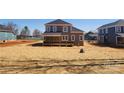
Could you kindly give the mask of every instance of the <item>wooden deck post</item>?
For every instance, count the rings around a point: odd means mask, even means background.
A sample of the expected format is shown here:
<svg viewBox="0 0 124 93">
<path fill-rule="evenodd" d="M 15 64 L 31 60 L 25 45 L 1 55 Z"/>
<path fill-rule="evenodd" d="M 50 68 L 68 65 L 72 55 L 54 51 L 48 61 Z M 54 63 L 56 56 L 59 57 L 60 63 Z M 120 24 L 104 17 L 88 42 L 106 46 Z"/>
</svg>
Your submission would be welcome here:
<svg viewBox="0 0 124 93">
<path fill-rule="evenodd" d="M 59 46 L 61 47 L 61 35 L 59 38 L 59 44 L 60 42 Z"/>
</svg>

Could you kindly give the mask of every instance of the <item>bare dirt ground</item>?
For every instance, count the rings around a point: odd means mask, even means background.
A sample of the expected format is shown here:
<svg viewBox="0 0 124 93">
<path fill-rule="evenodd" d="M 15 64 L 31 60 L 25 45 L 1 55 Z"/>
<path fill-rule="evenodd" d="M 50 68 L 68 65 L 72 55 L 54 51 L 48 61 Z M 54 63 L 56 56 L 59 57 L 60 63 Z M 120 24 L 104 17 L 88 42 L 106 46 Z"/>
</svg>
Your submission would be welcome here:
<svg viewBox="0 0 124 93">
<path fill-rule="evenodd" d="M 26 42 L 28 43 L 19 44 L 13 45 L 15 46 L 0 47 L 0 73 L 23 73 L 23 74 L 27 73 L 31 74 L 36 73 L 41 74 L 39 73 L 52 74 L 71 74 L 75 73 L 79 74 L 86 73 L 124 73 L 124 49 L 114 48 L 108 47 L 104 47 L 93 45 L 91 45 L 87 43 L 86 42 L 84 47 L 83 45 L 83 49 L 85 50 L 85 53 L 79 53 L 79 52 L 82 47 L 50 47 L 36 46 L 34 47 L 30 45 L 35 42 Z"/>
<path fill-rule="evenodd" d="M 19 44 L 23 44 L 35 42 L 34 40 L 11 40 L 13 41 L 8 41 L 5 43 L 0 43 L 0 47 L 2 47 L 13 46 Z"/>
</svg>

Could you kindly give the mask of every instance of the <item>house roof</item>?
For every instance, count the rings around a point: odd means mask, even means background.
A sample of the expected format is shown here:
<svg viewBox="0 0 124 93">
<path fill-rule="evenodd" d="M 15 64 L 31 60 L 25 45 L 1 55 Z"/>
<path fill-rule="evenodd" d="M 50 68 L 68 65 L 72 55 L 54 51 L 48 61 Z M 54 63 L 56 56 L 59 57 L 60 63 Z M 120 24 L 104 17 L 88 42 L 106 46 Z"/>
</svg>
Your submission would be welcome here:
<svg viewBox="0 0 124 93">
<path fill-rule="evenodd" d="M 124 20 L 123 19 L 119 19 L 121 20 L 118 20 L 114 22 L 100 26 L 99 28 L 102 28 L 110 26 L 121 25 L 119 26 L 124 25 Z"/>
<path fill-rule="evenodd" d="M 60 19 L 59 19 L 52 21 L 48 23 L 45 24 L 67 24 L 72 25 L 72 24 L 67 22 Z M 72 31 L 70 32 L 75 33 L 81 33 L 85 31 L 79 29 L 75 27 L 72 27 Z"/>
<path fill-rule="evenodd" d="M 0 24 L 0 32 L 2 32 L 13 33 L 14 35 L 13 31 L 9 30 L 9 28 L 7 26 Z"/>
<path fill-rule="evenodd" d="M 74 31 L 78 30 L 76 31 L 83 31 L 75 27 L 72 27 L 72 30 Z"/>
<path fill-rule="evenodd" d="M 12 31 L 8 30 L 4 30 L 0 29 L 0 33 L 1 32 L 13 33 L 14 34 Z"/>
<path fill-rule="evenodd" d="M 8 28 L 4 25 L 0 24 L 0 29 L 6 29 Z"/>
<path fill-rule="evenodd" d="M 79 29 L 75 27 L 72 27 L 72 31 L 70 32 L 75 33 L 81 33 L 85 31 Z"/>
<path fill-rule="evenodd" d="M 58 19 L 53 21 L 52 21 L 48 23 L 45 24 L 71 24 L 67 22 L 60 19 Z"/>
</svg>

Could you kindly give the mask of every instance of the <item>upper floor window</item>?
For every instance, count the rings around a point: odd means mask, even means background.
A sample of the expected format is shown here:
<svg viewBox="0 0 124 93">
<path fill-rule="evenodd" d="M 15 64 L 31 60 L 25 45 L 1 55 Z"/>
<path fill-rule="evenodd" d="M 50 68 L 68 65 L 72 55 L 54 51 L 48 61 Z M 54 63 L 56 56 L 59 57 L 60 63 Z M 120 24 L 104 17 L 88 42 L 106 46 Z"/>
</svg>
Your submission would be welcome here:
<svg viewBox="0 0 124 93">
<path fill-rule="evenodd" d="M 101 30 L 101 34 L 104 34 L 104 30 L 102 28 Z"/>
<path fill-rule="evenodd" d="M 106 28 L 103 29 L 103 34 L 107 34 L 108 33 L 108 29 Z"/>
<path fill-rule="evenodd" d="M 79 35 L 79 40 L 82 41 L 83 41 L 83 35 Z"/>
<path fill-rule="evenodd" d="M 53 32 L 57 32 L 57 27 L 55 26 L 53 26 Z"/>
<path fill-rule="evenodd" d="M 105 33 L 108 34 L 108 30 L 107 27 Z"/>
<path fill-rule="evenodd" d="M 121 26 L 117 26 L 116 28 L 116 32 L 119 33 L 121 33 Z"/>
<path fill-rule="evenodd" d="M 53 32 L 54 28 L 53 26 L 50 26 L 50 32 Z"/>
<path fill-rule="evenodd" d="M 101 34 L 107 34 L 108 33 L 108 29 L 106 28 L 102 29 L 99 30 Z"/>
<path fill-rule="evenodd" d="M 99 33 L 101 34 L 105 34 L 104 33 L 103 29 L 99 29 Z"/>
<path fill-rule="evenodd" d="M 49 32 L 56 32 L 57 31 L 57 27 L 55 26 L 46 26 L 46 31 Z"/>
<path fill-rule="evenodd" d="M 106 31 L 106 30 L 104 27 L 103 32 L 104 35 Z"/>
<path fill-rule="evenodd" d="M 48 32 L 50 32 L 50 27 L 48 25 L 46 28 L 47 33 Z"/>
<path fill-rule="evenodd" d="M 63 26 L 56 26 L 56 32 L 63 32 Z"/>
<path fill-rule="evenodd" d="M 99 29 L 98 29 L 98 30 L 99 35 L 101 30 Z"/>
<path fill-rule="evenodd" d="M 68 32 L 68 27 L 63 27 L 63 32 Z"/>
</svg>

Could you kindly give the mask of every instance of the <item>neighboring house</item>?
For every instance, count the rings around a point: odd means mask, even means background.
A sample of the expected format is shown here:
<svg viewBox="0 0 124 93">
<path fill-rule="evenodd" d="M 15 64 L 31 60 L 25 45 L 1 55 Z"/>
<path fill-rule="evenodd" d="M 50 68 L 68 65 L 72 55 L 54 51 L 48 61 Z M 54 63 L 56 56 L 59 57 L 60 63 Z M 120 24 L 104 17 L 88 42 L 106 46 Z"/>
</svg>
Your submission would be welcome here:
<svg viewBox="0 0 124 93">
<path fill-rule="evenodd" d="M 124 48 L 124 20 L 118 20 L 118 21 L 104 25 L 98 28 L 98 42 L 104 44 L 109 44 L 113 46 L 123 46 Z"/>
<path fill-rule="evenodd" d="M 33 31 L 32 35 L 33 39 L 42 39 L 43 41 L 43 36 L 42 32 L 36 29 L 36 30 Z"/>
<path fill-rule="evenodd" d="M 10 30 L 7 28 L 5 27 L 7 26 L 1 25 L 0 26 L 0 41 L 11 40 L 15 40 L 16 39 L 16 35 Z"/>
<path fill-rule="evenodd" d="M 44 43 L 42 44 L 47 45 L 76 45 L 83 46 L 84 44 L 84 35 L 83 31 L 79 29 L 72 26 L 72 24 L 59 19 L 56 20 L 45 24 L 45 29 L 46 27 L 44 34 L 43 33 L 44 39 Z"/>
<path fill-rule="evenodd" d="M 85 40 L 97 40 L 98 36 L 98 33 L 94 32 L 90 32 L 92 31 L 85 33 Z"/>
</svg>

